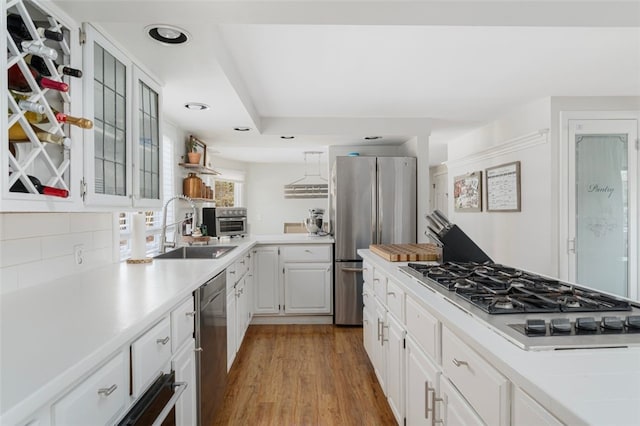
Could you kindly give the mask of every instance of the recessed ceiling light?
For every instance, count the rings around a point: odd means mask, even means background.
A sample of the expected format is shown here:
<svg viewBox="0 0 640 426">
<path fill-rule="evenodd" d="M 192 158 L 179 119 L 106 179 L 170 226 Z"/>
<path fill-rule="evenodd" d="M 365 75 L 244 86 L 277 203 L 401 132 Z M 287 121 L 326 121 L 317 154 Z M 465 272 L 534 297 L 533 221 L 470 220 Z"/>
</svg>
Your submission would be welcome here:
<svg viewBox="0 0 640 426">
<path fill-rule="evenodd" d="M 281 139 L 285 139 L 288 140 L 293 139 L 296 137 L 294 136 L 280 136 Z"/>
<path fill-rule="evenodd" d="M 234 129 L 235 131 L 244 132 L 249 131 L 252 129 L 248 127 L 235 127 Z"/>
<path fill-rule="evenodd" d="M 363 138 L 366 140 L 375 140 L 380 139 L 383 137 L 381 136 L 368 136 Z"/>
<path fill-rule="evenodd" d="M 209 105 L 203 104 L 204 103 L 190 102 L 185 104 L 184 103 L 184 107 L 190 110 L 197 110 L 199 111 L 206 110 L 210 109 Z"/>
<path fill-rule="evenodd" d="M 174 26 L 162 24 L 155 24 L 146 27 L 147 34 L 153 39 L 163 44 L 172 45 L 183 44 L 189 40 L 190 36 L 185 30 Z"/>
</svg>

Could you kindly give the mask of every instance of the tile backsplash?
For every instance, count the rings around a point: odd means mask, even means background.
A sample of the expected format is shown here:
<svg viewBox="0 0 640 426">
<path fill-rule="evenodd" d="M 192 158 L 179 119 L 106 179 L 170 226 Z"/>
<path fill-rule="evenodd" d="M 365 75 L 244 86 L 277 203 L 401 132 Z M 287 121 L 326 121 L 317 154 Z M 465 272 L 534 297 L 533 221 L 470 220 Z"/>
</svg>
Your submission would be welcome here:
<svg viewBox="0 0 640 426">
<path fill-rule="evenodd" d="M 40 284 L 69 275 L 118 261 L 118 234 L 117 215 L 113 213 L 0 213 L 0 293 L 5 293 Z M 82 263 L 77 265 L 74 252 L 78 245 L 82 250 Z"/>
</svg>

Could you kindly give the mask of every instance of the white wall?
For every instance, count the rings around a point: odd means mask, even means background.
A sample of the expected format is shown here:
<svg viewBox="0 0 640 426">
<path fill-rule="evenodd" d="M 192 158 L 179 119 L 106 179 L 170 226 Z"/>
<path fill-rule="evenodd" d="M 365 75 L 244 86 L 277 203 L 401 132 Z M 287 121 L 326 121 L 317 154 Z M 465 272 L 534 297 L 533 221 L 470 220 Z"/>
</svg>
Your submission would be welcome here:
<svg viewBox="0 0 640 426">
<path fill-rule="evenodd" d="M 556 212 L 552 210 L 551 195 L 552 189 L 552 173 L 548 135 L 538 131 L 550 129 L 550 99 L 546 98 L 529 103 L 511 111 L 503 117 L 450 143 L 447 163 L 449 179 L 448 187 L 452 189 L 454 177 L 475 171 L 483 171 L 483 187 L 485 187 L 484 174 L 486 168 L 514 161 L 521 161 L 521 183 L 522 211 L 509 213 L 487 212 L 485 204 L 486 196 L 483 191 L 483 212 L 454 212 L 453 197 L 449 199 L 449 218 L 471 237 L 494 261 L 545 274 L 557 276 L 557 244 L 553 238 L 552 217 Z"/>
<path fill-rule="evenodd" d="M 305 164 L 274 164 L 250 163 L 247 178 L 247 201 L 249 232 L 253 234 L 283 234 L 284 222 L 302 222 L 308 215 L 308 208 L 323 208 L 328 213 L 328 199 L 284 199 L 284 186 L 305 176 Z M 317 177 L 310 177 L 303 182 L 315 183 L 326 183 Z M 321 162 L 321 170 L 327 170 L 327 165 Z M 321 172 L 322 177 L 328 179 L 326 172 Z"/>
<path fill-rule="evenodd" d="M 118 229 L 116 213 L 0 213 L 0 294 L 40 284 L 118 261 Z M 75 245 L 83 245 L 83 264 L 75 264 L 74 249 Z"/>
</svg>

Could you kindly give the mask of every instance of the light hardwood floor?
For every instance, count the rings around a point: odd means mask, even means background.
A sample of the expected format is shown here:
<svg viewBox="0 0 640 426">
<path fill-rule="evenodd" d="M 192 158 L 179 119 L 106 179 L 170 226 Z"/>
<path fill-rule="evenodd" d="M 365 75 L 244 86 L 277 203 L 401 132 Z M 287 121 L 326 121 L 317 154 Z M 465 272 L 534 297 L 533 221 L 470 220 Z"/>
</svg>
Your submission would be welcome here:
<svg viewBox="0 0 640 426">
<path fill-rule="evenodd" d="M 250 325 L 230 373 L 224 404 L 217 418 L 216 425 L 288 425 L 395 425 L 396 423 L 376 378 L 372 367 L 362 345 L 362 327 L 339 327 L 328 325 Z"/>
</svg>

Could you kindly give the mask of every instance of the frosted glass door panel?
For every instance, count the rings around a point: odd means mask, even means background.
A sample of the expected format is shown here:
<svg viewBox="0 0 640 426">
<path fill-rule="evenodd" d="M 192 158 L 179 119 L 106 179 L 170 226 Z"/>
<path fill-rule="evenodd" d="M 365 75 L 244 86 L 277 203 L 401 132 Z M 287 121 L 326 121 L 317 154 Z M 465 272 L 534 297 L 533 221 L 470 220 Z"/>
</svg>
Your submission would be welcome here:
<svg viewBox="0 0 640 426">
<path fill-rule="evenodd" d="M 629 278 L 629 234 L 628 145 L 628 134 L 584 134 L 575 136 L 576 186 L 576 277 L 578 283 L 627 297 Z"/>
<path fill-rule="evenodd" d="M 159 199 L 159 158 L 160 146 L 159 139 L 158 98 L 158 94 L 143 82 L 139 81 L 139 139 L 138 143 L 139 155 L 138 165 L 139 163 L 140 197 L 148 199 Z"/>
</svg>

